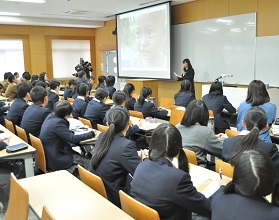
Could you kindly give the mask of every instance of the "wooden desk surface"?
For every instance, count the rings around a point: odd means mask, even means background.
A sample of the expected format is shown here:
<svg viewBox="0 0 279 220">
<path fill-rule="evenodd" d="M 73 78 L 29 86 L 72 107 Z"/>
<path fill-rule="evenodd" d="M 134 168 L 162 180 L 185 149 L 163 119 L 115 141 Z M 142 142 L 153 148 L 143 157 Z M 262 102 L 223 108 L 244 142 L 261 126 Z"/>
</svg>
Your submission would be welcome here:
<svg viewBox="0 0 279 220">
<path fill-rule="evenodd" d="M 43 206 L 46 206 L 55 219 L 60 220 L 75 220 L 80 219 L 84 220 L 99 219 L 118 219 L 116 220 L 132 219 L 131 217 L 83 183 L 78 179 L 68 172 L 63 170 L 64 171 L 58 171 L 19 180 L 20 184 L 29 192 L 29 203 L 31 207 L 38 216 L 41 216 Z"/>
<path fill-rule="evenodd" d="M 113 105 L 114 103 L 112 99 L 107 99 L 105 103 L 105 104 L 109 105 Z"/>
<path fill-rule="evenodd" d="M 8 100 L 8 98 L 1 96 L 0 97 L 0 101 L 4 101 Z"/>
<path fill-rule="evenodd" d="M 139 128 L 144 131 L 148 131 L 153 130 L 158 127 L 161 123 L 159 122 L 154 123 L 146 122 L 145 119 L 141 119 L 141 120 L 140 119 L 136 117 L 130 116 L 130 121 L 131 119 L 132 124 L 134 124 L 138 125 L 140 121 L 141 121 L 142 122 L 142 126 L 140 127 Z"/>
</svg>

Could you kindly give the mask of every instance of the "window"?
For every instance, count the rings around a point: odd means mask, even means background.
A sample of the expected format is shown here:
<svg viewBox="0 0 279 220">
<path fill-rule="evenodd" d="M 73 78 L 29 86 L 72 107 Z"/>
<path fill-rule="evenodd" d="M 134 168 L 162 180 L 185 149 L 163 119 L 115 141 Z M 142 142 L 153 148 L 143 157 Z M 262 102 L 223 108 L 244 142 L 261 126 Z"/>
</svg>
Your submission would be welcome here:
<svg viewBox="0 0 279 220">
<path fill-rule="evenodd" d="M 90 40 L 52 40 L 52 54 L 53 68 L 53 72 L 54 78 L 63 78 L 72 77 L 72 74 L 76 72 L 75 70 L 75 66 L 79 63 L 80 58 L 82 58 L 86 61 L 89 61 L 91 64 L 90 55 Z"/>
</svg>

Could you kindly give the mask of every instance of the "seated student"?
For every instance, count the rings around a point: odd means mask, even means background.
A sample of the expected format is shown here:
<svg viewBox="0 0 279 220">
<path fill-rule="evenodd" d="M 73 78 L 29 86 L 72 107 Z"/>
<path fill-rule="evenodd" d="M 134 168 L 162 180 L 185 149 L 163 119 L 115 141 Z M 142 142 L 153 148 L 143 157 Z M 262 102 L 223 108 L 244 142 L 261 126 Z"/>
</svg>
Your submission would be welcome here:
<svg viewBox="0 0 279 220">
<path fill-rule="evenodd" d="M 34 81 L 32 82 L 36 82 L 34 86 L 32 87 L 39 86 L 40 86 L 46 89 L 48 88 L 46 83 L 42 81 Z"/>
<path fill-rule="evenodd" d="M 11 121 L 12 121 L 14 125 L 16 125 L 20 126 L 21 121 L 24 113 L 25 111 L 29 106 L 27 103 L 30 99 L 31 100 L 30 96 L 30 92 L 32 88 L 32 86 L 28 83 L 21 83 L 17 85 L 17 98 L 11 105 L 6 118 Z"/>
<path fill-rule="evenodd" d="M 85 113 L 84 117 L 90 121 L 94 129 L 97 129 L 97 124 L 103 124 L 103 121 L 108 108 L 105 104 L 106 101 L 108 96 L 108 92 L 105 90 L 101 88 L 98 88 L 95 93 L 95 97 L 88 103 Z"/>
<path fill-rule="evenodd" d="M 159 213 L 161 219 L 192 219 L 192 212 L 209 217 L 211 213 L 211 202 L 202 194 L 198 192 L 191 181 L 187 158 L 182 147 L 182 138 L 177 128 L 170 124 L 160 124 L 154 131 L 150 142 L 149 155 L 149 159 L 145 159 L 142 163 L 139 164 L 136 170 L 131 183 L 131 191 L 130 193 L 132 197 L 154 209 Z M 179 169 L 173 166 L 172 161 L 178 154 Z"/>
<path fill-rule="evenodd" d="M 278 191 L 278 178 L 276 170 L 273 165 L 271 160 L 266 155 L 261 152 L 253 150 L 245 151 L 238 157 L 240 158 L 235 162 L 233 180 L 224 187 L 221 187 L 222 191 L 214 196 L 211 204 L 212 210 L 212 219 L 217 220 L 252 219 L 260 219 L 277 220 L 279 215 Z M 272 193 L 272 201 L 270 204 L 264 197 Z"/>
<path fill-rule="evenodd" d="M 5 126 L 5 118 L 4 120 L 5 113 L 8 109 L 9 111 L 10 106 L 8 105 L 6 105 L 6 103 L 2 101 L 0 101 L 0 124 L 4 126 Z M 3 90 L 3 86 L 0 82 L 0 95 Z"/>
<path fill-rule="evenodd" d="M 29 72 L 24 72 L 22 75 L 21 80 L 20 78 L 19 83 L 26 82 L 26 83 L 30 83 L 31 76 Z"/>
<path fill-rule="evenodd" d="M 218 139 L 207 125 L 209 120 L 209 116 L 208 109 L 204 102 L 200 100 L 193 100 L 188 106 L 182 119 L 181 123 L 176 126 L 180 132 L 182 136 L 182 143 L 183 147 L 188 149 L 194 151 L 197 157 L 198 165 L 204 167 L 206 167 L 210 169 L 214 169 L 214 165 L 209 163 L 206 158 L 208 153 L 215 156 L 221 158 L 222 148 L 222 142 Z"/>
<path fill-rule="evenodd" d="M 18 82 L 19 78 L 19 73 L 18 72 L 14 72 L 14 75 Z"/>
<path fill-rule="evenodd" d="M 94 137 L 95 135 L 94 131 L 90 131 L 84 134 L 76 135 L 69 129 L 69 123 L 67 119 L 71 115 L 72 111 L 72 107 L 70 103 L 64 100 L 55 103 L 54 108 L 54 113 L 49 115 L 45 120 L 42 125 L 40 134 L 39 138 L 41 139 L 45 152 L 47 165 L 47 169 L 52 170 L 67 170 L 72 173 L 75 171 L 77 164 L 79 164 L 89 170 L 90 160 L 84 156 L 79 154 L 73 150 L 71 144 L 77 144 L 81 141 Z"/>
<path fill-rule="evenodd" d="M 106 82 L 106 76 L 102 75 L 103 76 L 99 76 L 98 79 L 98 83 L 96 89 L 100 88 L 107 89 Z"/>
<path fill-rule="evenodd" d="M 35 86 L 31 91 L 30 93 L 31 99 L 34 104 L 29 106 L 24 113 L 23 116 L 20 126 L 21 127 L 29 134 L 29 133 L 39 138 L 41 127 L 45 119 L 51 112 L 52 111 L 44 106 L 46 106 L 48 102 L 48 98 L 46 89 L 40 86 Z"/>
<path fill-rule="evenodd" d="M 234 165 L 243 151 L 248 150 L 257 150 L 262 152 L 266 154 L 273 162 L 277 170 L 279 176 L 279 154 L 278 149 L 275 144 L 265 142 L 259 139 L 260 131 L 265 130 L 263 129 L 268 129 L 267 118 L 266 114 L 262 108 L 258 107 L 251 107 L 247 112 L 242 123 L 246 130 L 242 130 L 238 136 L 232 138 L 228 138 L 224 140 L 222 154 L 222 158 L 225 162 L 229 162 Z"/>
<path fill-rule="evenodd" d="M 116 106 L 109 111 L 108 116 L 108 123 L 109 127 L 107 131 L 100 134 L 97 141 L 92 153 L 91 166 L 90 171 L 95 174 L 99 176 L 103 181 L 105 186 L 109 201 L 116 205 L 120 208 L 119 189 L 124 190 L 127 194 L 129 190 L 129 174 L 133 175 L 137 167 L 141 160 L 138 154 L 135 146 L 133 142 L 125 138 L 126 132 L 129 127 L 129 112 L 125 107 L 121 106 Z"/>
<path fill-rule="evenodd" d="M 34 80 L 35 81 L 39 80 L 39 76 L 34 74 L 34 75 L 31 76 L 31 84 Z"/>
<path fill-rule="evenodd" d="M 88 85 L 89 89 L 90 92 L 92 90 L 92 88 L 94 77 L 91 77 L 88 79 L 87 80 L 86 73 L 84 70 L 80 70 L 82 71 L 79 71 L 77 75 L 79 77 L 76 80 L 76 86 L 79 83 L 86 83 Z"/>
<path fill-rule="evenodd" d="M 10 72 L 5 72 L 4 77 L 4 79 L 2 83 L 3 87 L 3 91 L 2 91 L 4 94 L 9 84 L 8 78 L 10 75 L 14 75 Z"/>
<path fill-rule="evenodd" d="M 265 85 L 262 81 L 258 80 L 254 80 L 249 84 L 248 88 L 246 101 L 241 103 L 238 109 L 237 126 L 237 130 L 239 130 L 240 131 L 246 129 L 242 126 L 242 122 L 248 109 L 249 109 L 254 106 L 258 106 L 262 108 L 266 113 L 267 117 L 267 122 L 270 127 L 274 121 L 275 121 L 277 108 L 275 104 L 271 103 L 270 102 L 270 98 Z M 271 139 L 269 133 L 269 129 L 265 129 L 267 130 L 261 131 L 260 139 L 261 139 L 266 142 L 270 142 L 271 144 Z"/>
<path fill-rule="evenodd" d="M 148 87 L 143 87 L 140 92 L 140 95 L 138 101 L 135 103 L 134 108 L 135 111 L 138 111 L 143 113 L 144 118 L 149 117 L 157 118 L 161 119 L 165 119 L 168 113 L 168 111 L 164 110 L 160 110 L 157 108 L 156 108 L 154 104 L 148 101 L 151 96 L 152 92 L 152 90 Z"/>
<path fill-rule="evenodd" d="M 174 97 L 175 105 L 182 106 L 186 108 L 187 108 L 188 104 L 193 100 L 195 100 L 195 96 L 191 91 L 191 82 L 188 80 L 183 80 L 181 83 L 181 87 L 180 91 L 175 94 Z"/>
<path fill-rule="evenodd" d="M 59 101 L 59 94 L 58 96 L 60 89 L 60 82 L 56 80 L 52 80 L 50 83 L 50 89 L 48 97 L 48 104 L 45 106 L 51 110 L 53 110 L 54 104 Z"/>
<path fill-rule="evenodd" d="M 47 85 L 49 88 L 50 84 L 49 81 L 47 80 L 49 80 L 47 75 L 46 72 L 41 72 L 39 76 L 39 81 L 42 81 L 48 84 Z"/>
<path fill-rule="evenodd" d="M 9 84 L 5 92 L 6 98 L 10 99 L 8 100 L 11 101 L 12 101 L 16 99 L 17 95 L 16 90 L 17 82 L 17 78 L 13 75 L 9 75 L 8 80 Z"/>
<path fill-rule="evenodd" d="M 112 75 L 108 75 L 106 78 L 106 83 L 107 87 L 106 90 L 108 91 L 110 99 L 112 99 L 113 93 L 117 90 L 113 87 L 115 83 L 115 77 Z"/>
<path fill-rule="evenodd" d="M 135 88 L 133 84 L 129 83 L 127 83 L 124 87 L 123 91 L 126 95 L 126 108 L 129 110 L 134 110 L 134 106 L 136 102 L 136 100 L 133 96 L 133 95 L 135 92 Z"/>
<path fill-rule="evenodd" d="M 76 84 L 76 80 L 72 79 L 70 81 L 69 79 L 68 85 L 65 89 L 64 94 L 64 96 L 63 94 L 65 100 L 67 100 L 68 96 L 69 98 L 73 98 L 72 97 Z"/>
<path fill-rule="evenodd" d="M 89 94 L 89 89 L 86 83 L 79 83 L 76 88 L 78 95 L 78 96 L 74 101 L 73 106 L 72 104 L 73 108 L 72 116 L 77 119 L 80 117 L 84 118 L 84 117 L 88 103 L 88 99 L 87 97 Z"/>
</svg>

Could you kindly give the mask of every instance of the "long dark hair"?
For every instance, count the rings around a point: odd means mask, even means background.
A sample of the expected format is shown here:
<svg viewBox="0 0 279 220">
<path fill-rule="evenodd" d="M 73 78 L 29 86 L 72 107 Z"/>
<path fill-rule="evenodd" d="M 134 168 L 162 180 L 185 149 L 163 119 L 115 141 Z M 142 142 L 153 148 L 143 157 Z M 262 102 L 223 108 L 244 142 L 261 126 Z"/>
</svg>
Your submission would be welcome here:
<svg viewBox="0 0 279 220">
<path fill-rule="evenodd" d="M 205 103 L 201 100 L 192 100 L 187 107 L 187 111 L 185 111 L 184 115 L 181 121 L 181 125 L 184 125 L 185 127 L 189 127 L 197 123 L 198 123 L 203 126 L 207 126 L 209 119 L 209 114 L 208 109 Z"/>
<path fill-rule="evenodd" d="M 238 141 L 234 147 L 234 151 L 230 159 L 230 164 L 234 165 L 243 151 L 248 150 L 252 150 L 256 148 L 257 143 L 259 139 L 260 131 L 266 127 L 267 123 L 267 117 L 265 112 L 262 108 L 258 107 L 253 107 L 248 110 L 244 118 L 244 121 L 246 125 L 247 130 L 251 132 L 248 134 L 242 137 Z"/>
<path fill-rule="evenodd" d="M 187 58 L 188 59 L 184 59 L 182 63 L 187 63 L 188 65 L 188 69 L 193 69 L 193 68 L 189 59 Z"/>
<path fill-rule="evenodd" d="M 231 193 L 236 193 L 240 195 L 248 197 L 255 196 L 261 198 L 268 195 L 272 192 L 272 204 L 279 206 L 278 199 L 278 178 L 276 170 L 273 163 L 267 155 L 261 152 L 253 150 L 244 151 L 236 162 L 234 166 L 234 172 L 232 181 L 226 185 L 224 192 L 228 194 Z"/>
<path fill-rule="evenodd" d="M 212 84 L 209 91 L 209 98 L 214 98 L 218 96 L 222 96 L 223 94 L 223 87 L 221 83 L 219 82 L 216 82 L 212 83 Z"/>
<path fill-rule="evenodd" d="M 39 76 L 39 81 L 41 81 L 45 82 L 45 78 L 46 72 L 41 72 Z"/>
<path fill-rule="evenodd" d="M 183 150 L 182 143 L 182 139 L 181 135 L 179 131 L 176 127 L 171 124 L 167 124 L 166 123 L 159 125 L 154 131 L 150 142 L 149 151 L 149 156 L 150 160 L 155 160 L 162 157 L 174 158 L 179 153 L 178 160 L 179 169 L 183 170 L 188 173 L 189 173 L 188 161 L 186 156 Z"/>
<path fill-rule="evenodd" d="M 130 83 L 127 83 L 124 87 L 123 92 L 125 93 L 126 97 L 126 106 L 127 104 L 128 103 L 132 93 L 135 89 L 134 85 Z"/>
<path fill-rule="evenodd" d="M 270 98 L 265 85 L 262 81 L 258 80 L 254 80 L 249 84 L 248 88 L 246 101 L 247 103 L 251 103 L 252 106 L 258 106 L 266 103 L 270 101 Z"/>
<path fill-rule="evenodd" d="M 191 91 L 191 82 L 188 80 L 184 80 L 181 82 L 180 89 L 174 96 L 174 98 L 176 98 L 180 92 L 190 93 Z"/>
<path fill-rule="evenodd" d="M 152 94 L 152 92 L 151 88 L 147 87 L 143 87 L 140 92 L 140 97 L 139 95 L 138 102 L 139 106 L 142 106 L 144 103 L 146 98 Z"/>
<path fill-rule="evenodd" d="M 128 124 L 129 120 L 129 113 L 127 109 L 125 107 L 121 106 L 115 106 L 115 107 L 109 110 L 107 120 L 109 127 L 108 129 L 101 138 L 100 144 L 96 149 L 96 153 L 92 156 L 91 163 L 94 169 L 96 169 L 100 163 L 107 153 L 114 138 L 115 134 L 121 133 L 121 132 L 125 130 Z"/>
</svg>

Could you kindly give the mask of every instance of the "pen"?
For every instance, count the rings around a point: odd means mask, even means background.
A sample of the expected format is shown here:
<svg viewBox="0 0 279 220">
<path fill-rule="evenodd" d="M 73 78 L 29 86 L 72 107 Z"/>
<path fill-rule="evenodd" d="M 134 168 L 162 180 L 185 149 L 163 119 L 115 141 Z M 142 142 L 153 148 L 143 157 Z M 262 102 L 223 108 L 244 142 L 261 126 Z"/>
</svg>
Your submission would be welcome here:
<svg viewBox="0 0 279 220">
<path fill-rule="evenodd" d="M 222 179 L 222 168 L 219 168 L 220 179 Z"/>
</svg>

